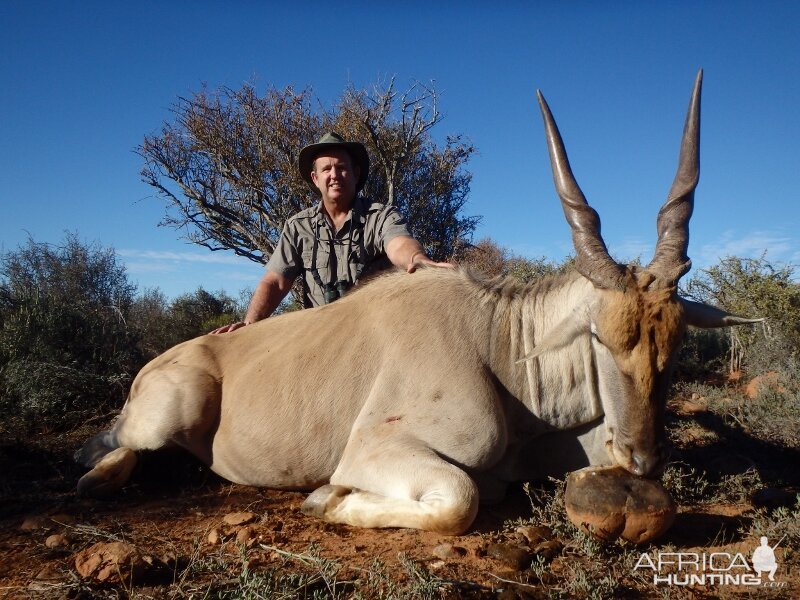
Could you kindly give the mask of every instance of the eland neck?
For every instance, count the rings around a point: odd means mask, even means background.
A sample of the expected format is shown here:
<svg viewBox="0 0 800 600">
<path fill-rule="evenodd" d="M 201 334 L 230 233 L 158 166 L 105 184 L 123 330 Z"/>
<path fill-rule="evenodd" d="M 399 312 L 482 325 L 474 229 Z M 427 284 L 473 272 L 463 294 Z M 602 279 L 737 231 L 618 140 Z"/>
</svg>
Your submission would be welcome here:
<svg viewBox="0 0 800 600">
<path fill-rule="evenodd" d="M 504 387 L 534 415 L 549 425 L 561 429 L 573 427 L 592 421 L 603 414 L 597 385 L 596 364 L 591 348 L 589 331 L 576 335 L 574 340 L 563 347 L 549 351 L 533 359 L 521 362 L 552 329 L 573 313 L 577 314 L 589 310 L 596 293 L 593 284 L 578 273 L 568 275 L 548 277 L 531 286 L 524 287 L 516 286 L 507 281 L 492 288 L 494 314 L 490 336 L 490 362 L 492 370 Z"/>
</svg>

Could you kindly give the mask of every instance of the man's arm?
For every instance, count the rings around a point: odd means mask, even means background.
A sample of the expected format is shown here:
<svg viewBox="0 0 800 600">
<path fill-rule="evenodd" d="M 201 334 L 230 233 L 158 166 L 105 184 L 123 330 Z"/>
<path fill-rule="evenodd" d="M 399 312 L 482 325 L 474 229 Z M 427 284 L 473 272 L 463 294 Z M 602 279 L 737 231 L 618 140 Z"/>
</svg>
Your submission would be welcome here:
<svg viewBox="0 0 800 600">
<path fill-rule="evenodd" d="M 253 294 L 244 321 L 238 322 L 215 329 L 210 333 L 217 334 L 230 332 L 270 316 L 291 289 L 293 281 L 286 277 L 271 271 L 267 271 L 259 282 Z"/>
<path fill-rule="evenodd" d="M 420 243 L 412 237 L 407 235 L 398 235 L 390 240 L 386 245 L 386 253 L 391 262 L 396 266 L 406 269 L 408 273 L 413 273 L 420 265 L 427 265 L 431 266 L 453 268 L 452 263 L 442 262 L 436 262 L 427 257 Z"/>
</svg>

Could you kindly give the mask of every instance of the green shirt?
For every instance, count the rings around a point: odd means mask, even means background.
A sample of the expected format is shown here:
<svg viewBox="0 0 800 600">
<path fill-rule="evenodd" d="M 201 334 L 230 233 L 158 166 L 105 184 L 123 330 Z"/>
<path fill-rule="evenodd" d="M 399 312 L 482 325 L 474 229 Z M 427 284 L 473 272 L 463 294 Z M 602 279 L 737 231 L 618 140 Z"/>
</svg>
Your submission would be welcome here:
<svg viewBox="0 0 800 600">
<path fill-rule="evenodd" d="M 323 285 L 345 280 L 351 286 L 364 277 L 390 265 L 386 253 L 386 243 L 400 235 L 409 235 L 404 219 L 397 208 L 357 196 L 340 231 L 334 232 L 332 224 L 322 208 L 322 202 L 298 213 L 287 220 L 275 250 L 267 264 L 267 269 L 292 280 L 299 276 L 303 279 L 303 300 L 306 307 L 325 305 L 324 292 L 313 276 L 312 267 L 316 252 L 316 269 Z"/>
</svg>

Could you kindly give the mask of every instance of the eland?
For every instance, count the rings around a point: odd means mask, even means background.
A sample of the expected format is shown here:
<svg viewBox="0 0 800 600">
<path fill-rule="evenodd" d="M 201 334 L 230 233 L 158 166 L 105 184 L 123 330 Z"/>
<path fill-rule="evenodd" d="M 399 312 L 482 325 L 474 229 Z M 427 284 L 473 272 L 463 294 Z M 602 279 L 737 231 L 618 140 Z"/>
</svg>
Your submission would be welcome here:
<svg viewBox="0 0 800 600">
<path fill-rule="evenodd" d="M 538 94 L 557 193 L 573 235 L 577 271 L 523 285 L 512 279 L 488 279 L 463 269 L 424 269 L 411 276 L 401 273 L 382 275 L 331 305 L 270 318 L 223 336 L 206 335 L 175 346 L 147 364 L 133 382 L 127 402 L 112 428 L 90 439 L 77 456 L 91 470 L 77 483 L 80 494 L 109 495 L 126 483 L 137 460 L 136 452 L 178 446 L 188 450 L 221 476 L 236 483 L 282 489 L 313 490 L 302 509 L 327 521 L 365 527 L 410 527 L 457 535 L 469 529 L 480 502 L 501 499 L 509 482 L 540 478 L 590 465 L 615 464 L 638 476 L 656 475 L 665 458 L 664 410 L 671 369 L 687 325 L 709 328 L 756 322 L 678 297 L 677 282 L 689 270 L 688 229 L 699 172 L 701 70 L 694 85 L 680 149 L 677 175 L 657 220 L 658 238 L 653 259 L 646 267 L 621 264 L 612 259 L 601 236 L 598 215 L 587 203 L 572 173 L 562 140 L 546 100 Z"/>
</svg>

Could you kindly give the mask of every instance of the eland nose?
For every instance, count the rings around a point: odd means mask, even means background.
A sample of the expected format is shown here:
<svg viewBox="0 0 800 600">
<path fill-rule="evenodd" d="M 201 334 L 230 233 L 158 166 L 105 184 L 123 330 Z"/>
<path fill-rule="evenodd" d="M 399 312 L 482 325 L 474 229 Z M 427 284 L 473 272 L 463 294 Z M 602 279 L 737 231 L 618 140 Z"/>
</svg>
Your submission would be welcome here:
<svg viewBox="0 0 800 600">
<path fill-rule="evenodd" d="M 633 452 L 631 456 L 634 474 L 644 477 L 655 471 L 661 461 L 661 453 L 659 452 L 649 453 L 645 454 L 637 452 Z"/>
</svg>

